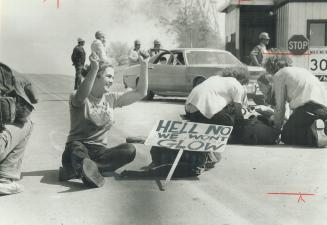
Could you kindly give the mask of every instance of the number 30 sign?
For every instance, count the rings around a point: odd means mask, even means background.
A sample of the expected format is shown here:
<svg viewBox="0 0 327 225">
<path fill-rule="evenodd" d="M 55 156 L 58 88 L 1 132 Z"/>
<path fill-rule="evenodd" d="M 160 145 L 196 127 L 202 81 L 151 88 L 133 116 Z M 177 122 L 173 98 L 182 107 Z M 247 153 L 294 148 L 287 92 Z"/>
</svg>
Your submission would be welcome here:
<svg viewBox="0 0 327 225">
<path fill-rule="evenodd" d="M 321 80 L 319 81 L 327 81 L 327 48 L 325 47 L 318 47 L 316 48 L 310 48 L 309 63 L 309 70 Z"/>
</svg>

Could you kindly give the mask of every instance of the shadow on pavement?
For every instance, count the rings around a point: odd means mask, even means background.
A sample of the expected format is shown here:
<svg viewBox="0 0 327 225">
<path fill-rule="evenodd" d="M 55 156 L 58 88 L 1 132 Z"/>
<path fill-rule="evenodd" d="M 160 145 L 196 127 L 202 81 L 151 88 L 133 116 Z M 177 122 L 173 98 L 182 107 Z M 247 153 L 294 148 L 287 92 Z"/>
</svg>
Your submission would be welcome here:
<svg viewBox="0 0 327 225">
<path fill-rule="evenodd" d="M 167 104 L 173 103 L 183 105 L 185 104 L 186 99 L 182 99 L 172 98 L 164 97 L 166 98 L 155 98 L 152 100 L 141 101 L 144 103 L 154 103 L 152 102 Z"/>
<path fill-rule="evenodd" d="M 88 190 L 89 188 L 85 186 L 82 182 L 83 181 L 72 180 L 74 181 L 64 181 L 62 182 L 58 180 L 58 170 L 43 170 L 39 171 L 34 171 L 26 172 L 22 172 L 21 176 L 23 177 L 28 176 L 40 176 L 42 177 L 40 181 L 42 183 L 53 185 L 58 185 L 62 186 L 70 188 L 69 189 L 64 191 L 58 192 L 59 193 L 66 193 L 80 191 Z"/>
</svg>

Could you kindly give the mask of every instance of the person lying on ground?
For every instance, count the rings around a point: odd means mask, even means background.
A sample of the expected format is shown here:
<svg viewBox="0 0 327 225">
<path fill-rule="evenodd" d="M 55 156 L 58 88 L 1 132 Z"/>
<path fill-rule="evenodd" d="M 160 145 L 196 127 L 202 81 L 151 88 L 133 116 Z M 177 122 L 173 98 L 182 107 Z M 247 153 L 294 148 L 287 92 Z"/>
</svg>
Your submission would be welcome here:
<svg viewBox="0 0 327 225">
<path fill-rule="evenodd" d="M 281 130 L 281 139 L 285 144 L 309 146 L 322 147 L 327 146 L 327 139 L 325 126 L 325 122 L 327 118 L 327 91 L 319 80 L 309 71 L 305 69 L 291 66 L 292 61 L 285 55 L 277 53 L 267 58 L 265 65 L 266 71 L 273 75 L 273 91 L 275 94 L 275 98 L 276 106 L 274 114 L 274 119 L 273 123 L 275 128 Z M 285 125 L 284 120 L 286 108 L 286 103 L 289 103 L 290 109 L 293 111 Z"/>
<path fill-rule="evenodd" d="M 106 64 L 99 63 L 99 57 L 93 53 L 90 58 L 90 69 L 77 91 L 71 94 L 69 102 L 70 110 L 71 126 L 65 149 L 62 155 L 62 166 L 59 171 L 59 180 L 66 181 L 75 178 L 81 178 L 84 184 L 90 187 L 101 187 L 104 183 L 104 179 L 102 173 L 106 171 L 113 171 L 134 160 L 136 152 L 133 144 L 126 143 L 113 147 L 109 147 L 107 137 L 114 122 L 114 109 L 118 107 L 129 105 L 145 97 L 147 93 L 148 83 L 148 60 L 139 55 L 139 59 L 141 63 L 141 69 L 139 81 L 136 89 L 122 93 L 116 92 L 111 92 L 110 88 L 113 83 L 114 77 L 114 69 Z"/>
</svg>

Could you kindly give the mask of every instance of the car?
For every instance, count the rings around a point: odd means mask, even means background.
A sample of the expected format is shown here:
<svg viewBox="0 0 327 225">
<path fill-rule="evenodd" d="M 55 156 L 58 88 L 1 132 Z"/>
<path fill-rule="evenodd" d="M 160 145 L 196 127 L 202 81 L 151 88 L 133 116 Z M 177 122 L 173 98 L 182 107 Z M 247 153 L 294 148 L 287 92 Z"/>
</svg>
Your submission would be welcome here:
<svg viewBox="0 0 327 225">
<path fill-rule="evenodd" d="M 256 94 L 257 89 L 255 80 L 265 71 L 262 67 L 248 66 L 239 61 L 236 57 L 227 51 L 215 49 L 197 48 L 177 48 L 179 49 L 163 50 L 159 53 L 151 58 L 150 58 L 148 66 L 149 76 L 148 95 L 144 99 L 149 100 L 153 99 L 154 95 L 184 97 L 188 95 L 192 89 L 194 87 L 209 77 L 215 75 L 220 75 L 223 70 L 228 67 L 246 66 L 248 68 L 250 75 L 250 81 L 247 87 L 248 96 L 250 97 Z M 123 73 L 123 80 L 125 88 L 135 88 L 138 82 L 140 71 L 140 65 L 134 65 L 127 68 Z"/>
</svg>

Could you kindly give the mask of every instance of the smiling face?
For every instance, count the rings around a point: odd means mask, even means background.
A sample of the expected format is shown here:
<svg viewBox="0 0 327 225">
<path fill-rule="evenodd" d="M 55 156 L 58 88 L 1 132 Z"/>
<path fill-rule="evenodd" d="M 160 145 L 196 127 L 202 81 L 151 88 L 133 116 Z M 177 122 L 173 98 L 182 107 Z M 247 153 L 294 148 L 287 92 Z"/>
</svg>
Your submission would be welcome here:
<svg viewBox="0 0 327 225">
<path fill-rule="evenodd" d="M 101 94 L 108 92 L 113 83 L 114 79 L 114 71 L 112 67 L 108 67 L 102 70 L 99 70 L 96 78 L 94 82 L 93 87 L 92 89 L 98 93 L 102 93 Z"/>
</svg>

